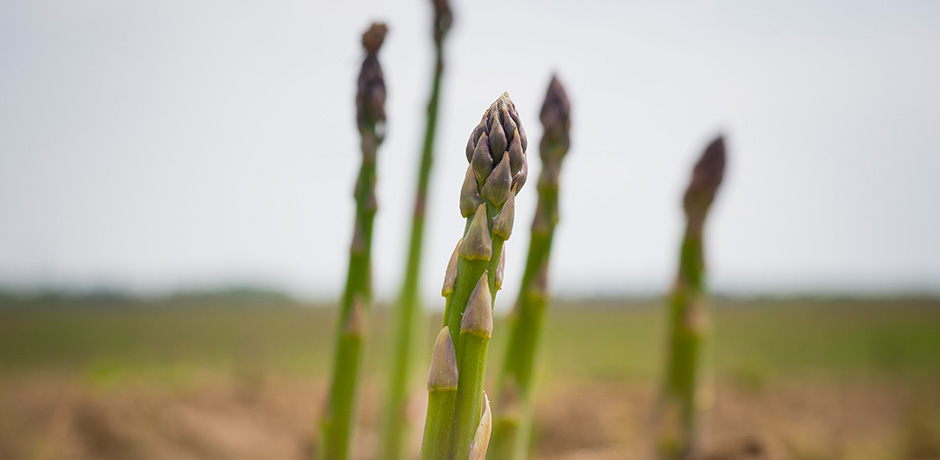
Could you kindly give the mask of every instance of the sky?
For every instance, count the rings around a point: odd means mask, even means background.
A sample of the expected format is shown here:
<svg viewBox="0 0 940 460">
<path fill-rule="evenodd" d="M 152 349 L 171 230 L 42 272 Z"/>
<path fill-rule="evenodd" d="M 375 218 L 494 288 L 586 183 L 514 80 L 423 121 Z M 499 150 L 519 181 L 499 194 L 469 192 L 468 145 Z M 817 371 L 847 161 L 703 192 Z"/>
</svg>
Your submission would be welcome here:
<svg viewBox="0 0 940 460">
<path fill-rule="evenodd" d="M 538 174 L 539 108 L 551 74 L 557 71 L 572 104 L 572 146 L 561 175 L 561 218 L 549 276 L 558 296 L 661 294 L 672 284 L 683 223 L 680 200 L 694 161 L 712 137 L 726 135 L 729 168 L 706 228 L 709 283 L 715 291 L 732 294 L 940 292 L 940 16 L 940 3 L 930 1 L 882 2 L 791 1 L 774 5 L 738 0 L 703 2 L 532 1 L 454 1 L 455 24 L 446 44 L 447 58 L 421 282 L 427 304 L 436 305 L 446 262 L 464 226 L 456 202 L 466 166 L 463 146 L 484 110 L 505 90 L 514 99 L 529 138 L 530 178 Z M 432 62 L 430 1 L 230 1 L 6 0 L 0 3 L 0 287 L 116 288 L 147 294 L 221 285 L 254 284 L 282 289 L 301 298 L 337 299 L 344 283 L 353 219 L 352 189 L 360 160 L 354 110 L 355 78 L 363 55 L 358 38 L 372 20 L 386 20 L 391 31 L 380 54 L 388 87 L 388 136 L 379 153 L 373 278 L 378 299 L 393 299 L 401 283 Z M 517 197 L 516 230 L 507 245 L 506 283 L 499 305 L 509 303 L 521 274 L 536 197 L 534 179 Z"/>
</svg>

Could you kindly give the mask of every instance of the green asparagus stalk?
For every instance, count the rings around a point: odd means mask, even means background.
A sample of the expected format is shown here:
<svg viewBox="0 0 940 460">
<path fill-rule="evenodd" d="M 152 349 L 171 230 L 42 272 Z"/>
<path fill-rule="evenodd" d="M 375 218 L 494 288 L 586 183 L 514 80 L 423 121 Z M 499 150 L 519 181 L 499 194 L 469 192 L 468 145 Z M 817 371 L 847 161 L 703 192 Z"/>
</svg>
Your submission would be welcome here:
<svg viewBox="0 0 940 460">
<path fill-rule="evenodd" d="M 439 334 L 433 351 L 427 384 L 429 399 L 427 418 L 424 433 L 424 439 L 449 439 L 452 426 L 458 382 L 458 371 L 455 351 L 448 327 L 444 326 Z M 425 459 L 444 459 L 448 456 L 449 443 L 443 442 L 423 442 L 420 458 Z"/>
<path fill-rule="evenodd" d="M 435 51 L 435 64 L 430 97 L 428 102 L 425 135 L 419 168 L 406 270 L 400 298 L 395 311 L 395 329 L 391 360 L 392 366 L 386 398 L 385 416 L 381 441 L 381 458 L 388 460 L 399 460 L 406 456 L 406 441 L 412 422 L 407 412 L 414 352 L 418 335 L 414 333 L 421 319 L 419 288 L 420 270 L 427 198 L 438 114 L 441 81 L 444 68 L 443 43 L 452 23 L 452 14 L 447 0 L 432 0 L 435 12 L 433 24 Z"/>
<path fill-rule="evenodd" d="M 468 458 L 471 445 L 481 420 L 483 405 L 485 372 L 488 346 L 493 326 L 492 315 L 493 297 L 488 286 L 488 272 L 484 271 L 472 293 L 460 324 L 458 351 L 458 389 L 456 400 L 453 452 L 456 459 Z"/>
<path fill-rule="evenodd" d="M 703 228 L 708 211 L 723 177 L 726 159 L 724 141 L 720 136 L 710 144 L 695 166 L 690 183 L 684 195 L 684 209 L 687 219 L 687 225 L 681 248 L 677 279 L 672 293 L 668 321 L 670 331 L 667 346 L 667 367 L 661 392 L 657 426 L 657 445 L 659 457 L 664 460 L 686 460 L 695 457 L 698 446 L 698 416 L 701 400 L 700 396 L 701 364 L 702 347 L 709 330 L 708 313 L 705 306 L 706 290 L 704 281 Z"/>
<path fill-rule="evenodd" d="M 371 246 L 374 216 L 377 209 L 374 187 L 377 149 L 384 137 L 385 112 L 384 107 L 386 95 L 383 73 L 377 55 L 387 32 L 387 26 L 376 22 L 363 34 L 362 43 L 366 53 L 358 79 L 357 106 L 357 122 L 361 138 L 362 163 L 355 188 L 356 212 L 347 281 L 342 301 L 342 310 L 339 320 L 331 387 L 321 424 L 320 443 L 320 460 L 345 460 L 350 458 L 350 441 L 353 428 L 366 317 L 369 312 L 372 298 L 370 277 L 371 267 Z"/>
<path fill-rule="evenodd" d="M 527 458 L 531 424 L 531 397 L 536 356 L 549 294 L 546 287 L 546 281 L 555 226 L 558 221 L 558 202 L 559 174 L 563 160 L 569 148 L 570 105 L 562 84 L 554 75 L 548 87 L 540 115 L 544 130 L 540 145 L 542 168 L 537 185 L 538 201 L 531 229 L 531 236 L 527 262 L 515 306 L 510 318 L 510 333 L 505 359 L 499 379 L 493 437 L 488 456 L 490 460 L 523 460 Z"/>
<path fill-rule="evenodd" d="M 442 293 L 445 297 L 444 325 L 455 347 L 455 357 L 458 368 L 458 382 L 453 409 L 441 408 L 446 403 L 430 394 L 421 459 L 426 460 L 463 460 L 484 458 L 493 421 L 483 391 L 488 344 L 492 329 L 492 310 L 495 294 L 501 286 L 504 261 L 503 244 L 511 236 L 515 196 L 525 183 L 527 172 L 525 152 L 527 141 L 514 105 L 504 93 L 486 112 L 481 121 L 471 134 L 466 151 L 469 166 L 461 190 L 459 204 L 460 212 L 467 220 L 463 238 L 458 242 L 447 268 Z"/>
</svg>

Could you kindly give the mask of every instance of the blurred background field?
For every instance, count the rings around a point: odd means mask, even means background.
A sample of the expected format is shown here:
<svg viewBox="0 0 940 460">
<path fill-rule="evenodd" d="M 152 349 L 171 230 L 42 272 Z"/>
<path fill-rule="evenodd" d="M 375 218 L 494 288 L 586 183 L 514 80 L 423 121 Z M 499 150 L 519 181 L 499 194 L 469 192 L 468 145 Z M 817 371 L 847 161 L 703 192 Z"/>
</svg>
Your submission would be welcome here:
<svg viewBox="0 0 940 460">
<path fill-rule="evenodd" d="M 0 367 L 5 376 L 44 371 L 64 372 L 96 381 L 130 379 L 160 375 L 185 379 L 208 375 L 228 375 L 247 365 L 266 375 L 320 379 L 328 373 L 335 306 L 300 303 L 281 297 L 196 296 L 189 298 L 158 300 L 54 300 L 10 301 L 0 311 Z M 719 375 L 756 377 L 819 375 L 828 377 L 876 375 L 940 377 L 940 300 L 928 298 L 872 299 L 767 299 L 716 299 L 711 357 Z M 664 319 L 660 300 L 627 300 L 559 301 L 549 319 L 545 343 L 547 381 L 579 379 L 652 379 L 658 371 Z M 369 342 L 372 347 L 386 347 L 387 310 L 380 305 L 373 320 L 377 337 Z M 493 334 L 493 350 L 503 350 L 505 335 Z M 437 316 L 429 319 L 427 338 L 440 328 Z M 369 361 L 376 372 L 382 370 L 378 363 Z"/>
<path fill-rule="evenodd" d="M 561 179 L 560 218 L 548 279 L 557 300 L 549 309 L 535 398 L 534 459 L 650 459 L 650 421 L 662 372 L 666 308 L 683 222 L 681 202 L 691 166 L 705 141 L 723 133 L 729 142 L 727 174 L 706 231 L 709 291 L 713 293 L 704 437 L 708 460 L 759 459 L 844 460 L 940 460 L 940 218 L 935 201 L 940 194 L 940 2 L 685 2 L 453 2 L 455 23 L 448 46 L 420 285 L 428 315 L 409 416 L 423 421 L 429 341 L 438 333 L 442 272 L 464 225 L 455 202 L 465 173 L 465 139 L 487 104 L 504 91 L 511 93 L 532 145 L 541 135 L 538 107 L 551 72 L 564 81 L 572 103 L 572 150 Z M 381 56 L 388 85 L 388 135 L 378 156 L 377 212 L 372 272 L 377 307 L 370 323 L 356 444 L 358 460 L 374 460 L 389 334 L 388 304 L 398 297 L 433 52 L 430 41 L 431 2 L 317 1 L 247 2 L 10 0 L 0 6 L 0 460 L 311 459 L 325 396 L 354 213 L 351 191 L 359 158 L 354 105 L 362 28 L 375 19 L 389 22 L 390 34 Z M 520 194 L 497 312 L 503 313 L 517 296 L 536 198 L 534 183 Z M 488 365 L 489 392 L 506 347 L 506 318 L 497 316 Z M 530 182 L 543 167 L 534 145 L 529 147 Z M 225 286 L 270 286 L 272 290 L 229 289 Z"/>
<path fill-rule="evenodd" d="M 196 295 L 156 300 L 113 298 L 4 300 L 0 317 L 0 458 L 310 458 L 313 442 L 313 414 L 319 413 L 327 375 L 335 308 L 263 295 Z M 778 298 L 720 299 L 715 300 L 714 342 L 708 354 L 714 367 L 705 437 L 714 458 L 938 458 L 940 444 L 940 300 L 927 298 L 843 299 Z M 558 301 L 547 322 L 541 384 L 537 392 L 535 453 L 537 458 L 646 458 L 644 431 L 650 415 L 662 351 L 663 316 L 659 299 Z M 386 345 L 386 310 L 380 306 L 371 321 L 376 333 L 367 353 L 362 429 L 356 444 L 363 459 L 374 449 L 379 392 L 386 367 L 379 360 Z M 416 384 L 415 414 L 423 414 L 421 383 Z M 503 351 L 505 334 L 494 334 L 493 350 Z M 438 317 L 428 319 L 428 338 L 439 327 Z M 502 353 L 489 362 L 493 377 Z M 506 320 L 499 316 L 494 330 L 499 331 Z"/>
</svg>

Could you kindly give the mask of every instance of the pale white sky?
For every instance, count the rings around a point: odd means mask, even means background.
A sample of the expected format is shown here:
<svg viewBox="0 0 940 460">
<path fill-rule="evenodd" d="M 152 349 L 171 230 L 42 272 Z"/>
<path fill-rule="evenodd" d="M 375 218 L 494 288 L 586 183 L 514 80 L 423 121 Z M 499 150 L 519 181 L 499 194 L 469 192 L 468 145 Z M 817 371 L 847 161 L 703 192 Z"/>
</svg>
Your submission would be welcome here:
<svg viewBox="0 0 940 460">
<path fill-rule="evenodd" d="M 557 70 L 573 102 L 573 146 L 562 175 L 563 201 L 551 276 L 560 294 L 662 293 L 672 281 L 682 217 L 678 203 L 693 161 L 712 135 L 726 133 L 730 168 L 707 230 L 711 283 L 720 292 L 940 290 L 940 84 L 940 2 L 792 2 L 771 6 L 746 1 L 684 2 L 556 1 L 455 1 L 456 25 L 451 35 L 425 255 L 423 290 L 435 302 L 448 256 L 463 227 L 456 201 L 466 165 L 464 142 L 485 108 L 504 90 L 513 96 L 529 136 L 531 177 L 538 173 L 539 106 L 551 71 Z M 0 286 L 114 286 L 157 293 L 182 287 L 243 282 L 269 284 L 297 295 L 329 299 L 338 296 L 344 280 L 353 209 L 351 191 L 359 160 L 353 110 L 354 82 L 361 56 L 358 37 L 372 19 L 386 19 L 391 31 L 381 56 L 388 83 L 388 138 L 380 153 L 374 278 L 379 298 L 392 298 L 400 283 L 431 62 L 430 2 L 204 1 L 6 0 L 0 4 Z M 508 244 L 506 288 L 497 303 L 509 303 L 520 278 L 535 195 L 534 180 L 517 199 L 516 232 Z"/>
</svg>

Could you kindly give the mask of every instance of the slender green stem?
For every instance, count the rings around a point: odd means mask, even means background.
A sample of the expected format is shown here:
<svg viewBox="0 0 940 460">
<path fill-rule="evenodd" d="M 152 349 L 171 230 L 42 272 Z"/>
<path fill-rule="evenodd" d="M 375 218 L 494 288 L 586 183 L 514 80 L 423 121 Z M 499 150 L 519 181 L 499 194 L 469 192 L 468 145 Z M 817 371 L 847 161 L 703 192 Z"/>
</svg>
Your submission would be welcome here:
<svg viewBox="0 0 940 460">
<path fill-rule="evenodd" d="M 459 381 L 457 394 L 453 448 L 452 458 L 456 460 L 467 460 L 471 445 L 482 415 L 484 383 L 489 337 L 472 332 L 461 331 L 458 349 Z"/>
<path fill-rule="evenodd" d="M 470 453 L 470 447 L 476 435 L 482 416 L 484 384 L 488 345 L 493 326 L 492 315 L 493 296 L 489 288 L 488 274 L 484 272 L 478 280 L 468 301 L 468 305 L 461 319 L 458 350 L 456 354 L 459 372 L 452 439 L 451 458 L 455 460 L 467 460 Z"/>
<path fill-rule="evenodd" d="M 456 388 L 450 390 L 429 392 L 427 419 L 424 431 L 424 439 L 437 439 L 437 442 L 423 442 L 420 456 L 420 460 L 450 460 L 450 437 L 453 426 L 456 395 Z"/>
<path fill-rule="evenodd" d="M 452 305 L 466 305 L 461 311 L 452 307 L 447 318 L 448 325 L 453 331 L 455 325 L 459 332 L 456 350 L 460 378 L 458 387 L 452 441 L 451 459 L 466 460 L 470 452 L 470 445 L 474 438 L 482 414 L 483 394 L 489 336 L 492 327 L 484 334 L 468 329 L 467 323 L 469 312 L 482 289 L 486 292 L 485 310 L 491 314 L 497 288 L 496 279 L 500 257 L 505 238 L 491 231 L 494 219 L 505 208 L 505 204 L 498 206 L 488 200 L 484 200 L 484 204 L 473 216 L 468 218 L 471 222 L 467 227 L 467 235 L 474 231 L 472 219 L 484 219 L 490 244 L 490 254 L 488 259 L 466 260 L 463 256 L 458 259 L 456 284 L 454 294 L 449 300 Z M 478 216 L 484 206 L 486 210 L 486 216 Z M 514 207 L 514 201 L 508 203 Z"/>
<path fill-rule="evenodd" d="M 395 313 L 395 336 L 391 359 L 392 367 L 388 387 L 381 445 L 382 458 L 388 460 L 398 460 L 405 456 L 405 442 L 412 423 L 407 414 L 414 352 L 419 334 L 415 334 L 421 317 L 419 286 L 427 194 L 433 157 L 433 148 L 438 116 L 439 98 L 443 65 L 441 43 L 436 43 L 436 60 L 431 93 L 427 109 L 427 118 L 424 142 L 420 161 L 406 271 L 400 298 Z"/>
<path fill-rule="evenodd" d="M 435 442 L 423 442 L 420 456 L 421 460 L 449 460 L 451 435 L 454 423 L 454 413 L 458 382 L 458 372 L 454 346 L 446 325 L 440 332 L 433 351 L 428 380 L 429 401 L 424 434 L 424 440 L 435 440 Z"/>
<path fill-rule="evenodd" d="M 350 458 L 351 439 L 355 421 L 360 366 L 366 322 L 371 303 L 371 252 L 374 218 L 377 207 L 375 193 L 377 149 L 384 137 L 385 113 L 385 87 L 383 74 L 377 55 L 387 32 L 387 26 L 374 22 L 361 38 L 366 52 L 357 82 L 357 122 L 361 138 L 362 161 L 354 192 L 356 207 L 353 238 L 350 249 L 350 260 L 338 328 L 332 377 L 327 404 L 321 421 L 320 446 L 320 460 L 346 460 Z"/>
<path fill-rule="evenodd" d="M 723 139 L 719 137 L 710 144 L 694 168 L 692 178 L 684 196 L 683 204 L 687 220 L 687 225 L 681 246 L 677 279 L 670 299 L 666 368 L 661 393 L 657 424 L 657 446 L 659 458 L 665 460 L 686 460 L 697 457 L 698 427 L 698 413 L 701 408 L 701 395 L 702 353 L 709 327 L 708 313 L 705 307 L 705 267 L 703 251 L 703 228 L 708 211 L 722 180 L 726 159 Z"/>
<path fill-rule="evenodd" d="M 688 459 L 695 449 L 697 416 L 699 408 L 698 392 L 703 342 L 707 333 L 707 312 L 704 306 L 704 295 L 701 270 L 702 252 L 701 238 L 686 231 L 681 253 L 679 281 L 671 296 L 669 315 L 670 326 L 667 368 L 662 395 L 661 422 L 658 445 L 662 459 Z"/>
<path fill-rule="evenodd" d="M 523 460 L 527 457 L 531 423 L 531 397 L 534 385 L 534 372 L 545 313 L 548 304 L 547 277 L 554 232 L 558 219 L 559 173 L 569 147 L 570 109 L 567 97 L 561 84 L 554 75 L 548 88 L 541 113 L 541 119 L 545 129 L 540 145 L 540 153 L 543 163 L 538 182 L 538 200 L 531 230 L 531 236 L 526 265 L 515 306 L 511 315 L 508 345 L 498 383 L 495 417 L 491 443 L 487 456 L 488 460 Z"/>
<path fill-rule="evenodd" d="M 531 396 L 534 383 L 533 376 L 547 302 L 547 293 L 538 278 L 544 276 L 547 269 L 554 230 L 554 224 L 549 231 L 536 231 L 533 227 L 527 261 L 519 294 L 510 321 L 509 340 L 498 384 L 497 401 L 493 435 L 487 458 L 493 460 L 525 459 L 527 455 L 531 418 Z M 539 207 L 553 201 L 551 197 L 540 194 Z M 549 192 L 548 195 L 557 196 L 557 192 Z"/>
<path fill-rule="evenodd" d="M 460 322 L 471 294 L 482 274 L 488 270 L 488 280 L 492 292 L 496 292 L 495 284 L 496 270 L 503 244 L 505 240 L 501 237 L 490 234 L 491 247 L 492 255 L 485 259 L 478 259 L 468 260 L 462 257 L 458 259 L 456 283 L 453 294 L 446 299 L 444 317 L 445 325 L 449 327 L 454 343 L 457 344 L 458 356 L 460 351 L 459 342 Z M 502 208 L 487 202 L 487 224 L 491 229 L 493 218 Z M 467 233 L 476 214 L 472 214 L 467 219 L 464 236 L 466 238 Z"/>
<path fill-rule="evenodd" d="M 338 329 L 338 336 L 332 374 L 333 378 L 327 407 L 322 421 L 321 444 L 321 459 L 342 460 L 349 458 L 350 437 L 353 426 L 365 320 L 371 301 L 370 272 L 373 223 L 375 212 L 374 202 L 375 162 L 376 144 L 374 135 L 366 132 L 363 138 L 363 148 L 364 158 L 360 171 L 355 194 L 357 203 L 355 224 L 356 228 L 350 252 L 350 261 Z"/>
</svg>

